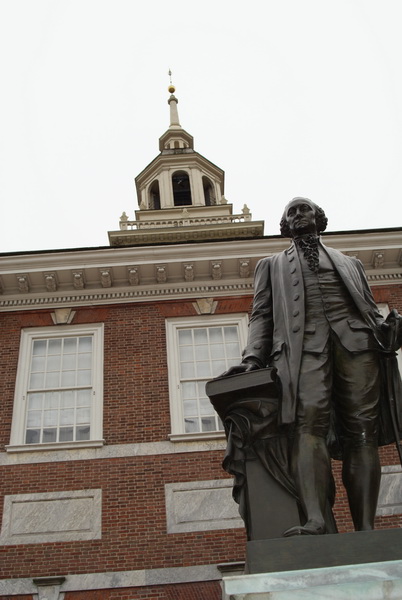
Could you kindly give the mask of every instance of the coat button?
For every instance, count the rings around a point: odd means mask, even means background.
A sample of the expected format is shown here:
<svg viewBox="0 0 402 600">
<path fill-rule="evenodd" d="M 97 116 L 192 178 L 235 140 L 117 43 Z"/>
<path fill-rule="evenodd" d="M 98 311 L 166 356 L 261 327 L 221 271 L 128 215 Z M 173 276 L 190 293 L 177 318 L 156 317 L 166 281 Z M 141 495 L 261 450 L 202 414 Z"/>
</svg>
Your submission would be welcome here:
<svg viewBox="0 0 402 600">
<path fill-rule="evenodd" d="M 299 284 L 299 280 L 297 278 L 293 280 L 292 283 L 293 286 L 297 286 Z"/>
<path fill-rule="evenodd" d="M 289 258 L 289 262 L 295 261 L 294 260 L 294 256 L 290 256 Z"/>
<path fill-rule="evenodd" d="M 254 344 L 253 348 L 257 350 L 261 349 L 262 345 L 258 343 L 257 343 L 255 344 Z"/>
<path fill-rule="evenodd" d="M 294 310 L 293 312 L 293 316 L 296 317 L 299 315 L 299 310 Z"/>
<path fill-rule="evenodd" d="M 300 330 L 300 326 L 299 325 L 295 325 L 292 330 L 295 334 L 297 332 Z"/>
<path fill-rule="evenodd" d="M 296 271 L 296 267 L 292 267 L 291 271 L 289 272 L 292 274 L 294 274 Z"/>
<path fill-rule="evenodd" d="M 294 297 L 294 301 L 297 301 L 299 298 L 300 297 L 299 294 L 295 294 Z"/>
</svg>

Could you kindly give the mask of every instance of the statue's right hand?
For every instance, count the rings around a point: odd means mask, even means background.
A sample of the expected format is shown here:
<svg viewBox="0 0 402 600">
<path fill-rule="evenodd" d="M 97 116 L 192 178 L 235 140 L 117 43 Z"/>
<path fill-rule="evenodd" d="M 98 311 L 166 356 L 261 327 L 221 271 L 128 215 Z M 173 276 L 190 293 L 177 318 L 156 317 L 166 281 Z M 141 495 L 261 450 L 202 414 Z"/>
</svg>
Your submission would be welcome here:
<svg viewBox="0 0 402 600">
<path fill-rule="evenodd" d="M 248 359 L 237 365 L 233 366 L 229 368 L 226 372 L 222 373 L 219 377 L 225 377 L 238 374 L 247 372 L 261 368 L 259 364 L 252 360 Z"/>
</svg>

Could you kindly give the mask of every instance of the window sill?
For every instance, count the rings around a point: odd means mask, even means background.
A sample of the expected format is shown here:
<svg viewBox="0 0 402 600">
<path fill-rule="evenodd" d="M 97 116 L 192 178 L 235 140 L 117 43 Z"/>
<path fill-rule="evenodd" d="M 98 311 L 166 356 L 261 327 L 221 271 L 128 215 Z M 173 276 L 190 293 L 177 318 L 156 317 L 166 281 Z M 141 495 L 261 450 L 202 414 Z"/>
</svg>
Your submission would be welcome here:
<svg viewBox="0 0 402 600">
<path fill-rule="evenodd" d="M 226 437 L 224 431 L 214 431 L 216 432 L 193 433 L 171 434 L 170 433 L 168 437 L 171 442 L 186 442 L 197 441 L 218 440 L 222 440 Z"/>
<path fill-rule="evenodd" d="M 87 440 L 89 441 L 66 442 L 35 444 L 13 445 L 5 446 L 6 452 L 11 453 L 33 452 L 40 451 L 65 450 L 87 448 L 95 448 L 102 447 L 106 441 L 102 440 Z"/>
</svg>

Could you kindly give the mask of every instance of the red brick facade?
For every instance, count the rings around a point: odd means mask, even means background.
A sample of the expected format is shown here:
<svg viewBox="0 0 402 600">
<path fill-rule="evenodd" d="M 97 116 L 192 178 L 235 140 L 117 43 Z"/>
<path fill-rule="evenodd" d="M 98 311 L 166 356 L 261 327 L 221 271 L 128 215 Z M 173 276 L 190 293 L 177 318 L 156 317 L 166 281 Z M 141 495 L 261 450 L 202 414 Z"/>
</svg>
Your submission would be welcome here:
<svg viewBox="0 0 402 600">
<path fill-rule="evenodd" d="M 5 579 L 165 568 L 205 565 L 245 560 L 245 535 L 243 529 L 227 529 L 175 534 L 167 533 L 164 486 L 168 483 L 220 479 L 228 477 L 221 467 L 223 451 L 211 451 L 87 460 L 11 465 L 1 467 L 0 507 L 5 495 L 88 489 L 102 489 L 102 538 L 98 540 L 62 543 L 58 542 L 30 545 L 0 546 L 0 578 Z M 103 434 L 106 445 L 137 444 L 166 441 L 170 432 L 170 419 L 165 322 L 166 317 L 197 315 L 191 300 L 179 300 L 110 305 L 92 308 L 77 308 L 73 324 L 105 323 L 104 405 Z M 0 451 L 10 442 L 13 402 L 21 328 L 52 326 L 51 310 L 0 313 L 0 396 L 1 400 Z M 65 600 L 216 600 L 222 597 L 219 581 L 198 582 L 66 593 Z M 334 462 L 334 471 L 338 489 L 335 512 L 339 530 L 343 532 L 353 530 L 345 494 L 340 482 L 340 462 Z M 377 286 L 373 290 L 376 302 L 385 302 L 402 312 L 402 285 Z M 252 296 L 219 298 L 216 314 L 248 312 Z M 377 518 L 377 528 L 402 527 L 402 515 Z M 381 449 L 382 464 L 398 464 L 398 457 L 393 446 Z M 31 595 L 11 595 L 0 599 L 27 600 Z"/>
</svg>

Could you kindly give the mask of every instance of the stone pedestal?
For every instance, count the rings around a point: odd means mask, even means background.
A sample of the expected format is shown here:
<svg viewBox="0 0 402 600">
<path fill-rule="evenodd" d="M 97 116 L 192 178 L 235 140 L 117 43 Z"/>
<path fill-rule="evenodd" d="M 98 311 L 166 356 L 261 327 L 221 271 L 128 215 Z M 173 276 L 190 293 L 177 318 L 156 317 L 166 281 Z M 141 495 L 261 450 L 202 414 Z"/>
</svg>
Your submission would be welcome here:
<svg viewBox="0 0 402 600">
<path fill-rule="evenodd" d="M 249 574 L 242 576 L 223 577 L 226 596 L 232 600 L 310 600 L 314 598 L 321 600 L 400 600 L 402 596 L 402 529 L 394 529 L 319 536 L 302 536 L 291 538 L 252 541 L 247 544 L 247 562 Z"/>
</svg>

